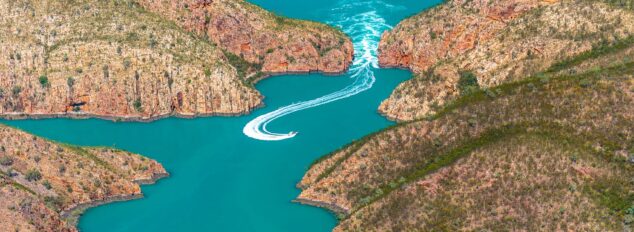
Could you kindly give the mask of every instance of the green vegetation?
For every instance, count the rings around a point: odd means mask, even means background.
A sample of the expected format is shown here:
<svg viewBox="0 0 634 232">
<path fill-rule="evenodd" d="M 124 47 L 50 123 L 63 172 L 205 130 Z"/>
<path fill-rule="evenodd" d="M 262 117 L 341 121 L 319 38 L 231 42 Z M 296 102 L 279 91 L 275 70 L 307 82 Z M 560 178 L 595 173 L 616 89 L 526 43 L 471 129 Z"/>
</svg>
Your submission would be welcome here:
<svg viewBox="0 0 634 232">
<path fill-rule="evenodd" d="M 133 105 L 135 109 L 137 112 L 141 112 L 143 111 L 141 99 L 139 98 L 138 98 L 134 101 Z"/>
<path fill-rule="evenodd" d="M 466 72 L 460 72 L 460 78 L 458 84 L 458 88 L 460 91 L 461 95 L 468 95 L 477 91 L 480 89 L 476 75 L 472 72 L 468 72 L 464 71 Z"/>
<path fill-rule="evenodd" d="M 1 156 L 0 159 L 0 165 L 5 166 L 11 166 L 13 163 L 14 162 L 12 158 L 8 156 Z"/>
<path fill-rule="evenodd" d="M 546 73 L 553 73 L 561 71 L 580 64 L 585 61 L 603 56 L 609 54 L 617 52 L 630 47 L 634 44 L 634 36 L 631 36 L 622 40 L 618 40 L 612 43 L 605 42 L 595 46 L 594 48 L 570 59 L 565 60 L 557 63 L 547 69 Z"/>
<path fill-rule="evenodd" d="M 248 84 L 250 87 L 252 83 L 246 79 L 248 74 L 251 73 L 255 73 L 261 70 L 262 69 L 261 64 L 250 63 L 241 57 L 225 50 L 223 50 L 224 54 L 227 59 L 228 62 L 234 67 L 235 67 L 239 77 L 247 84 Z"/>
<path fill-rule="evenodd" d="M 25 186 L 16 182 L 12 182 L 11 185 L 20 190 L 24 191 L 33 195 L 36 195 L 36 193 L 32 190 Z"/>
<path fill-rule="evenodd" d="M 52 185 L 51 184 L 48 180 L 44 180 L 42 184 L 47 190 L 48 190 L 52 189 Z"/>
<path fill-rule="evenodd" d="M 317 182 L 337 173 L 343 163 L 353 155 L 365 156 L 358 151 L 364 146 L 373 152 L 372 160 L 379 154 L 386 163 L 375 161 L 360 169 L 373 171 L 359 173 L 361 181 L 353 181 L 346 186 L 341 186 L 337 183 L 326 186 L 320 185 L 316 191 L 326 194 L 339 194 L 353 204 L 352 212 L 343 219 L 345 224 L 349 220 L 363 218 L 371 221 L 368 228 L 378 225 L 373 223 L 381 218 L 398 217 L 406 205 L 414 199 L 405 197 L 400 189 L 424 178 L 444 167 L 448 167 L 477 150 L 494 143 L 504 143 L 511 149 L 515 149 L 527 136 L 540 138 L 540 141 L 555 141 L 563 151 L 568 153 L 572 163 L 593 160 L 593 165 L 604 165 L 622 175 L 632 174 L 633 169 L 627 158 L 616 154 L 623 149 L 630 151 L 634 148 L 626 132 L 618 132 L 632 126 L 631 121 L 620 119 L 618 123 L 605 128 L 594 128 L 585 122 L 599 123 L 604 115 L 619 116 L 614 114 L 627 105 L 627 101 L 610 100 L 613 93 L 624 94 L 617 87 L 621 83 L 628 83 L 634 70 L 634 62 L 627 58 L 610 62 L 613 55 L 631 47 L 622 45 L 623 41 L 613 43 L 609 46 L 597 46 L 594 50 L 555 65 L 546 72 L 540 73 L 517 82 L 507 83 L 488 89 L 480 89 L 477 83 L 477 77 L 470 72 L 461 72 L 459 86 L 461 96 L 447 104 L 435 114 L 428 117 L 399 124 L 363 138 L 316 161 L 311 167 L 338 154 L 338 159 L 328 161 L 332 164 L 318 174 Z M 634 216 L 629 212 L 634 211 L 634 193 L 628 190 L 633 188 L 631 180 L 613 175 L 571 185 L 550 186 L 548 191 L 553 189 L 579 192 L 600 207 L 608 210 L 609 218 L 623 219 L 626 224 L 634 223 Z M 433 203 L 435 219 L 464 217 L 464 207 L 459 205 L 437 204 Z M 434 125 L 445 125 L 442 130 L 450 131 L 454 134 L 433 138 L 417 138 L 415 133 L 409 133 L 426 127 L 434 131 Z M 574 67 L 579 71 L 573 75 L 560 75 L 556 72 Z M 388 164 L 397 158 L 400 167 L 394 168 Z M 400 200 L 391 199 L 393 191 L 399 191 Z M 590 102 L 602 105 L 599 109 L 586 106 Z M 522 138 L 513 143 L 505 142 L 510 138 Z M 497 225 L 510 225 L 502 219 Z M 592 64 L 589 68 L 578 68 L 582 65 Z M 562 216 L 568 208 L 561 207 Z M 586 128 L 582 134 L 577 128 Z M 485 131 L 471 134 L 480 129 Z M 601 59 L 600 65 L 593 65 Z M 535 115 L 529 117 L 529 112 Z M 451 208 L 455 210 L 442 211 Z"/>
<path fill-rule="evenodd" d="M 64 148 L 72 151 L 76 154 L 87 158 L 91 160 L 98 165 L 99 165 L 111 171 L 116 173 L 116 170 L 112 167 L 106 162 L 96 156 L 84 148 L 82 147 L 63 144 L 59 145 Z M 63 173 L 66 169 L 65 167 L 60 167 L 60 173 Z"/>
<path fill-rule="evenodd" d="M 38 181 L 42 179 L 42 175 L 39 171 L 35 169 L 30 169 L 32 170 L 27 171 L 25 175 L 26 180 L 30 181 L 31 182 Z"/>
<path fill-rule="evenodd" d="M 22 88 L 19 86 L 14 86 L 12 90 L 12 94 L 15 98 L 16 97 L 22 92 Z"/>
<path fill-rule="evenodd" d="M 70 89 L 71 88 L 73 87 L 75 83 L 75 79 L 72 77 L 68 77 L 67 80 L 67 85 Z"/>
<path fill-rule="evenodd" d="M 45 88 L 50 86 L 49 80 L 47 76 L 43 75 L 39 77 L 39 82 L 42 87 Z"/>
<path fill-rule="evenodd" d="M 51 209 L 57 212 L 61 211 L 62 207 L 63 207 L 64 201 L 62 197 L 45 196 L 44 199 L 45 205 Z"/>
</svg>

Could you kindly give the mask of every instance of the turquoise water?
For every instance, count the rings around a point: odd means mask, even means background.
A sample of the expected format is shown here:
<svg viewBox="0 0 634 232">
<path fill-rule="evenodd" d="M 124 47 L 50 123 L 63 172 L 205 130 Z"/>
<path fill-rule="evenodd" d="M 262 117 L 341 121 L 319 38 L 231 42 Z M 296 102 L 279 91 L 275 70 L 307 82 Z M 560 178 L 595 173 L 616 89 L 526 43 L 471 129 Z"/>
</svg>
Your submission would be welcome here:
<svg viewBox="0 0 634 232">
<path fill-rule="evenodd" d="M 312 161 L 358 138 L 393 124 L 376 113 L 380 101 L 388 97 L 397 84 L 409 78 L 411 73 L 402 70 L 376 69 L 370 61 L 367 74 L 373 74 L 371 88 L 343 99 L 292 113 L 270 122 L 267 129 L 280 132 L 299 131 L 298 135 L 292 138 L 275 142 L 255 140 L 243 134 L 243 128 L 250 120 L 293 103 L 315 99 L 353 85 L 366 76 L 351 78 L 354 73 L 335 77 L 316 75 L 286 75 L 263 80 L 256 87 L 266 96 L 265 107 L 245 117 L 218 117 L 191 119 L 165 119 L 150 123 L 117 123 L 101 120 L 73 120 L 63 119 L 8 121 L 2 122 L 51 139 L 74 144 L 94 146 L 112 146 L 148 156 L 161 162 L 172 175 L 156 184 L 143 187 L 144 199 L 110 204 L 90 209 L 80 218 L 79 227 L 83 231 L 330 231 L 336 224 L 335 216 L 323 209 L 291 203 L 300 191 L 295 187 Z M 428 1 L 404 2 L 399 0 L 377 1 L 305 0 L 301 1 L 279 0 L 253 0 L 260 6 L 286 16 L 320 21 L 340 26 L 355 39 L 355 49 L 363 51 L 361 39 L 379 40 L 373 36 L 364 36 L 365 31 L 396 24 L 399 20 L 441 1 Z M 386 25 L 378 27 L 361 23 L 365 21 L 369 24 L 382 22 Z M 360 57 L 356 60 L 372 60 L 372 57 Z"/>
</svg>

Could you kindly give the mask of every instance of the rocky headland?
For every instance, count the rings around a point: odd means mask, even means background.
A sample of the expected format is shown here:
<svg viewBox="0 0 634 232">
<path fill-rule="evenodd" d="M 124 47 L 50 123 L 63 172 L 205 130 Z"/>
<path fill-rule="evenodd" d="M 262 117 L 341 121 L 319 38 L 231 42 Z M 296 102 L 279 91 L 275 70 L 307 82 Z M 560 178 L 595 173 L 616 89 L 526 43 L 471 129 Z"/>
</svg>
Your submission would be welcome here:
<svg viewBox="0 0 634 232">
<path fill-rule="evenodd" d="M 452 0 L 405 20 L 383 36 L 380 46 L 380 62 L 384 66 L 412 69 L 416 77 L 399 86 L 381 106 L 380 111 L 401 123 L 354 142 L 316 161 L 297 185 L 302 189 L 297 202 L 328 208 L 338 214 L 340 222 L 335 231 L 627 231 L 634 229 L 634 120 L 634 38 L 633 1 L 470 1 Z"/>
<path fill-rule="evenodd" d="M 191 117 L 209 115 L 238 115 L 247 113 L 262 104 L 262 97 L 252 86 L 254 82 L 267 75 L 290 72 L 313 72 L 336 73 L 345 71 L 352 59 L 353 50 L 349 38 L 335 28 L 312 22 L 290 19 L 275 15 L 245 1 L 240 0 L 212 1 L 200 0 L 178 1 L 125 0 L 107 1 L 87 0 L 73 1 L 48 0 L 44 1 L 21 0 L 0 2 L 0 47 L 3 52 L 0 56 L 0 116 L 5 118 L 72 117 L 97 117 L 116 120 L 150 120 L 170 116 Z"/>
<path fill-rule="evenodd" d="M 135 199 L 143 196 L 139 184 L 149 184 L 169 175 L 162 165 L 153 160 L 128 152 L 105 147 L 80 147 L 47 140 L 4 125 L 0 125 L 0 217 L 3 231 L 77 231 L 75 226 L 77 218 L 84 209 L 109 202 Z"/>
<path fill-rule="evenodd" d="M 392 30 L 384 33 L 379 48 L 379 61 L 382 66 L 412 69 L 416 77 L 400 85 L 387 100 L 381 104 L 380 111 L 390 118 L 403 121 L 421 118 L 437 112 L 443 105 L 457 98 L 464 90 L 459 86 L 461 78 L 477 77 L 477 84 L 483 88 L 490 88 L 501 84 L 519 80 L 545 69 L 559 61 L 575 56 L 599 46 L 628 38 L 634 33 L 634 16 L 628 6 L 620 3 L 608 4 L 612 1 L 564 1 L 548 0 L 476 1 L 452 0 L 403 21 Z"/>
</svg>

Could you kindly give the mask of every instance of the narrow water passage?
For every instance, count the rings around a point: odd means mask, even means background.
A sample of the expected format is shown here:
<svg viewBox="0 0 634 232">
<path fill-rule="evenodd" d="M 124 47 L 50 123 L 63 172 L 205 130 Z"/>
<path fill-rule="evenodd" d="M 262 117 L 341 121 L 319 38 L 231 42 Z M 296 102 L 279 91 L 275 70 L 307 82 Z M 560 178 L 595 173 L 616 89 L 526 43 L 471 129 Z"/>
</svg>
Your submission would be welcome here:
<svg viewBox="0 0 634 232">
<path fill-rule="evenodd" d="M 379 14 L 373 9 L 386 7 L 390 6 L 382 2 L 370 1 L 359 1 L 346 0 L 339 2 L 340 7 L 331 10 L 331 14 L 335 19 L 326 23 L 342 28 L 345 33 L 351 37 L 353 43 L 355 54 L 355 59 L 348 73 L 354 81 L 352 84 L 340 90 L 312 100 L 292 104 L 278 109 L 260 116 L 247 123 L 243 129 L 243 133 L 252 138 L 260 140 L 274 141 L 288 139 L 294 137 L 298 133 L 294 131 L 286 133 L 275 133 L 271 132 L 267 129 L 267 125 L 271 122 L 292 113 L 311 108 L 353 96 L 372 88 L 376 80 L 374 70 L 379 68 L 377 54 L 378 45 L 382 32 L 391 28 Z M 361 13 L 356 12 L 360 8 L 369 10 Z"/>
<path fill-rule="evenodd" d="M 412 76 L 408 71 L 376 68 L 376 44 L 382 31 L 408 16 L 441 1 L 413 1 L 391 0 L 380 1 L 358 0 L 251 0 L 257 4 L 284 16 L 313 20 L 341 26 L 354 40 L 358 58 L 354 67 L 363 67 L 337 77 L 318 75 L 288 75 L 269 78 L 258 83 L 256 87 L 265 97 L 266 107 L 255 111 L 252 115 L 237 117 L 212 117 L 192 119 L 169 118 L 150 123 L 114 122 L 94 119 L 86 120 L 53 119 L 41 120 L 0 121 L 38 135 L 62 142 L 90 146 L 111 146 L 147 156 L 162 163 L 172 176 L 155 184 L 143 187 L 144 199 L 110 204 L 90 209 L 80 218 L 79 228 L 85 232 L 140 231 L 276 231 L 330 231 L 337 223 L 335 216 L 323 209 L 291 203 L 300 192 L 295 186 L 311 163 L 320 157 L 354 140 L 393 124 L 375 112 L 381 101 L 386 98 L 398 84 Z M 310 101 L 356 85 L 367 87 L 365 91 L 312 108 L 306 108 L 268 122 L 267 127 L 271 132 L 301 132 L 292 139 L 270 142 L 253 139 L 243 133 L 244 126 L 258 117 L 298 102 Z M 356 72 L 373 74 L 353 77 Z"/>
</svg>

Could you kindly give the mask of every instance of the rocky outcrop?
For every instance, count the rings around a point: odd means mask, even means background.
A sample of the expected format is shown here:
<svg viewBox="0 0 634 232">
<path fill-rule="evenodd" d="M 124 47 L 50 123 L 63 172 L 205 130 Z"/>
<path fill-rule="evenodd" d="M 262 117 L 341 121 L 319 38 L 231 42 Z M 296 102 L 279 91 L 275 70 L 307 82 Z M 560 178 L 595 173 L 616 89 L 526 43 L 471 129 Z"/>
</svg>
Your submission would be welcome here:
<svg viewBox="0 0 634 232">
<path fill-rule="evenodd" d="M 351 42 L 340 30 L 318 23 L 287 18 L 275 15 L 243 0 L 218 0 L 212 1 L 198 0 L 176 1 L 148 0 L 140 0 L 141 5 L 150 10 L 173 20 L 186 29 L 207 37 L 220 47 L 251 63 L 261 66 L 261 72 L 268 73 L 306 72 L 316 71 L 327 73 L 340 73 L 345 71 L 353 59 L 353 47 Z"/>
<path fill-rule="evenodd" d="M 168 116 L 191 117 L 209 115 L 244 115 L 262 104 L 262 97 L 251 85 L 263 75 L 281 72 L 299 72 L 320 71 L 332 73 L 344 71 L 352 57 L 352 45 L 342 32 L 320 24 L 282 18 L 244 1 L 107 1 L 85 0 L 70 3 L 57 0 L 38 1 L 21 0 L 0 2 L 0 51 L 0 116 L 7 118 L 42 117 L 96 117 L 121 120 L 151 120 Z"/>
<path fill-rule="evenodd" d="M 140 183 L 148 184 L 168 175 L 164 168 L 157 162 L 135 154 L 109 148 L 79 147 L 58 143 L 34 136 L 13 128 L 0 125 L 0 222 L 3 231 L 76 231 L 75 220 L 84 208 L 114 201 L 127 200 L 142 197 Z"/>
<path fill-rule="evenodd" d="M 629 10 L 619 8 L 600 1 L 549 1 L 527 0 L 501 1 L 470 1 L 454 0 L 405 20 L 392 30 L 384 33 L 379 48 L 379 61 L 382 66 L 409 68 L 417 74 L 415 78 L 400 85 L 389 98 L 381 104 L 380 111 L 391 118 L 405 121 L 428 116 L 461 94 L 459 83 L 461 74 L 468 72 L 473 73 L 481 87 L 488 88 L 529 76 L 545 69 L 555 63 L 590 50 L 594 47 L 628 38 L 634 33 L 634 14 Z"/>
<path fill-rule="evenodd" d="M 631 73 L 634 69 L 634 62 L 628 62 L 573 76 L 565 75 L 547 79 L 533 78 L 524 82 L 504 84 L 491 90 L 495 94 L 460 98 L 458 104 L 431 119 L 404 123 L 358 141 L 322 159 L 310 168 L 298 186 L 302 188 L 299 201 L 335 210 L 344 209 L 346 214 L 334 231 L 430 231 L 439 230 L 458 231 L 489 230 L 512 228 L 529 231 L 568 229 L 577 230 L 621 231 L 630 227 L 634 221 L 634 214 L 626 213 L 633 206 L 629 200 L 634 183 L 626 179 L 634 173 L 633 166 L 627 161 L 629 156 L 634 155 L 634 78 Z M 584 215 L 576 214 L 579 210 L 585 211 Z"/>
<path fill-rule="evenodd" d="M 381 106 L 381 112 L 394 119 L 406 121 L 352 143 L 314 163 L 297 186 L 303 190 L 297 198 L 299 202 L 322 207 L 344 214 L 334 231 L 488 231 L 507 230 L 532 231 L 628 231 L 634 224 L 634 206 L 631 201 L 634 183 L 628 179 L 634 172 L 630 161 L 634 154 L 634 36 L 634 15 L 629 1 L 463 1 L 455 0 L 407 20 L 384 35 L 380 47 L 381 65 L 412 69 L 418 76 L 399 86 Z"/>
</svg>

